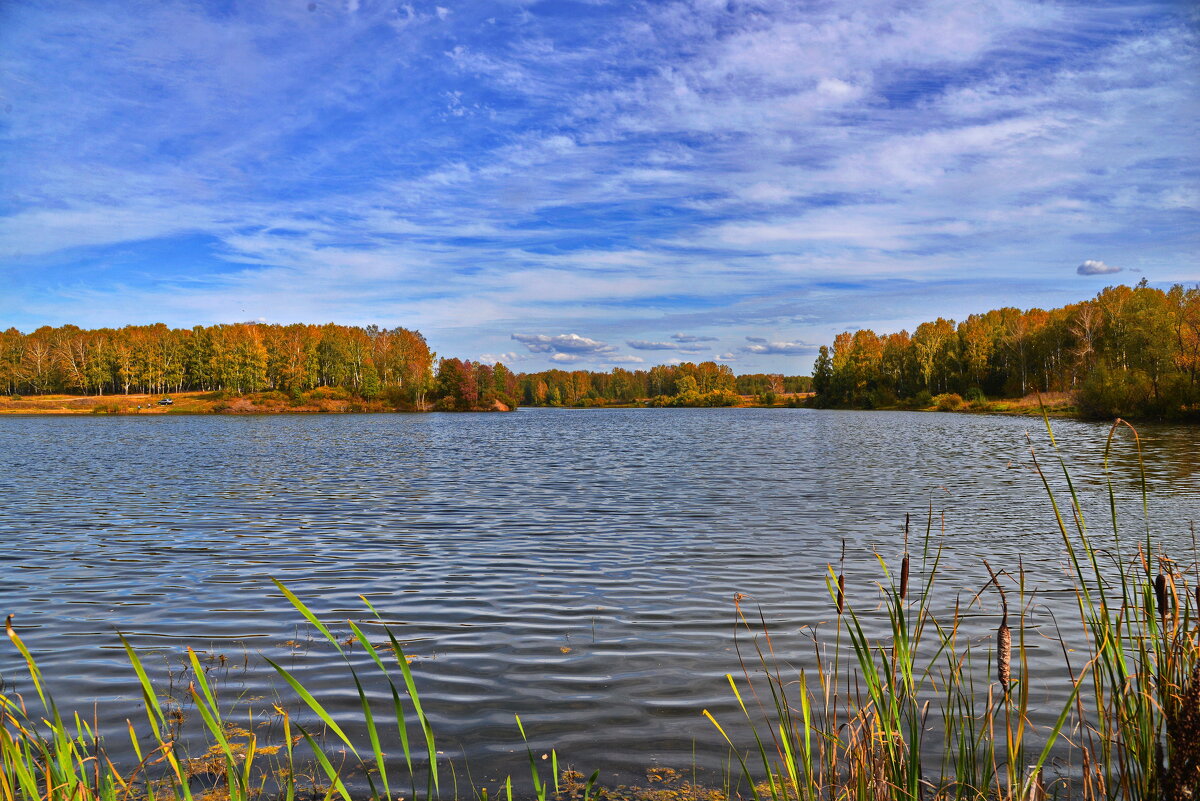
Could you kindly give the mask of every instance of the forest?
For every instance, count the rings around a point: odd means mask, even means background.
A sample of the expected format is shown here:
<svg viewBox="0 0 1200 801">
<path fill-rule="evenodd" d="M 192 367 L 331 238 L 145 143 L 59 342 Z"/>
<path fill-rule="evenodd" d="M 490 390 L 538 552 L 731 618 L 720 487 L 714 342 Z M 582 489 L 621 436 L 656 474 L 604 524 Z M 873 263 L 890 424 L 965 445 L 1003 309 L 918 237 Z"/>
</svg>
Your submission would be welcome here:
<svg viewBox="0 0 1200 801">
<path fill-rule="evenodd" d="M 941 318 L 918 325 L 914 332 L 878 334 L 868 328 L 839 334 L 831 347 L 821 347 L 812 373 L 816 406 L 849 408 L 914 407 L 956 408 L 965 404 L 983 405 L 989 397 L 1015 397 L 1033 393 L 1072 392 L 1079 414 L 1093 418 L 1200 419 L 1200 287 L 1174 286 L 1165 291 L 1149 287 L 1144 279 L 1135 288 L 1123 285 L 1105 288 L 1092 299 L 1050 310 L 1002 308 L 971 316 L 960 322 Z"/>
<path fill-rule="evenodd" d="M 368 401 L 381 400 L 393 408 L 467 409 L 491 406 L 495 400 L 510 400 L 518 393 L 514 376 L 503 366 L 442 359 L 434 372 L 434 356 L 421 333 L 403 328 L 357 327 L 333 325 L 238 323 L 175 329 L 162 324 L 85 330 L 72 325 L 40 328 L 27 335 L 13 328 L 0 333 L 0 391 L 10 396 L 52 394 L 110 395 L 136 393 L 161 394 L 195 391 L 233 394 L 278 392 L 298 403 L 307 393 L 328 388 Z"/>
<path fill-rule="evenodd" d="M 550 370 L 533 373 L 522 373 L 519 377 L 521 404 L 529 406 L 593 406 L 647 404 L 653 406 L 731 406 L 739 403 L 742 396 L 755 396 L 758 402 L 773 406 L 778 397 L 810 391 L 811 379 L 806 376 L 785 376 L 781 374 L 755 374 L 735 375 L 729 366 L 706 361 L 698 364 L 687 362 L 676 365 L 658 365 L 645 370 L 614 368 L 611 372 Z"/>
<path fill-rule="evenodd" d="M 503 364 L 436 357 L 419 331 L 371 326 L 241 323 L 174 329 L 162 324 L 86 330 L 70 325 L 40 328 L 26 335 L 15 329 L 0 332 L 0 392 L 9 396 L 63 394 L 90 396 L 203 392 L 237 395 L 266 392 L 295 407 L 330 394 L 364 400 L 379 409 L 491 410 L 530 406 L 727 406 L 753 404 L 853 408 L 989 408 L 989 399 L 1022 397 L 1034 392 L 1069 394 L 1079 415 L 1097 418 L 1199 419 L 1200 407 L 1200 287 L 1157 289 L 1141 284 L 1105 288 L 1092 299 L 1050 310 L 999 308 L 958 321 L 939 318 L 908 331 L 880 335 L 869 329 L 840 333 L 830 347 L 821 347 L 811 377 L 761 373 L 736 375 L 729 366 L 710 361 L 608 371 L 562 370 L 516 373 Z"/>
<path fill-rule="evenodd" d="M 454 410 L 514 408 L 518 405 L 573 406 L 647 404 L 659 406 L 729 406 L 748 394 L 769 405 L 779 397 L 809 390 L 809 377 L 774 374 L 735 375 L 729 367 L 710 362 L 663 365 L 633 372 L 619 367 L 609 372 L 552 370 L 518 375 L 503 364 L 435 357 L 420 332 L 367 326 L 241 323 L 174 329 L 161 324 L 87 330 L 74 326 L 42 327 L 26 335 L 13 328 L 0 333 L 0 393 L 12 396 L 58 394 L 96 395 L 161 394 L 197 391 L 231 395 L 280 393 L 297 404 L 317 399 L 352 398 L 383 402 L 388 408 Z"/>
</svg>

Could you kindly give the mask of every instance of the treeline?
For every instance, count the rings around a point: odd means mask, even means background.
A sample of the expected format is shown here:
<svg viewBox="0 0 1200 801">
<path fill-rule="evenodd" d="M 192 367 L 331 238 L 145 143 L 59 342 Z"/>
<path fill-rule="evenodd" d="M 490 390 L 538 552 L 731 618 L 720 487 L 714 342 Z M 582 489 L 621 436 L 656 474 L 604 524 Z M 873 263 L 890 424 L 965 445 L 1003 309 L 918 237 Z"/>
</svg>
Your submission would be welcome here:
<svg viewBox="0 0 1200 801">
<path fill-rule="evenodd" d="M 838 334 L 832 347 L 822 347 L 814 367 L 813 384 L 819 406 L 868 408 L 902 405 L 928 406 L 936 395 L 957 394 L 969 401 L 981 401 L 987 397 L 1016 397 L 1032 392 L 1073 391 L 1081 414 L 1092 417 L 1147 417 L 1175 419 L 1200 417 L 1200 287 L 1186 288 L 1178 284 L 1166 292 L 1147 286 L 1144 279 L 1137 287 L 1107 287 L 1093 299 L 1051 310 L 1003 308 L 972 315 L 960 323 L 942 318 L 920 324 L 915 331 L 879 335 L 868 329 Z"/>
<path fill-rule="evenodd" d="M 517 408 L 519 391 L 518 377 L 502 363 L 491 364 L 453 358 L 442 358 L 439 362 L 434 386 L 436 401 L 434 408 L 441 411 L 466 411 L 478 409 L 496 410 L 499 404 L 510 410 Z"/>
<path fill-rule="evenodd" d="M 737 404 L 739 395 L 756 395 L 773 402 L 776 395 L 809 391 L 811 380 L 808 376 L 784 376 L 780 374 L 751 374 L 735 376 L 730 367 L 708 361 L 697 364 L 661 365 L 644 370 L 616 368 L 609 372 L 551 370 L 533 373 L 524 373 L 519 376 L 520 400 L 523 406 L 596 406 L 648 402 L 662 406 L 724 406 Z"/>
<path fill-rule="evenodd" d="M 392 406 L 449 410 L 514 408 L 518 405 L 579 406 L 648 402 L 652 405 L 699 406 L 734 405 L 741 395 L 756 395 L 770 404 L 780 395 L 808 391 L 811 378 L 773 374 L 734 375 L 730 367 L 709 362 L 657 366 L 646 370 L 601 372 L 553 370 L 517 375 L 502 363 L 491 364 L 453 358 L 436 359 L 420 332 L 368 326 L 238 323 L 177 329 L 161 324 L 87 330 L 76 326 L 42 327 L 26 335 L 14 328 L 0 333 L 0 393 L 11 396 L 57 394 L 107 395 L 164 394 L 197 391 L 236 394 L 274 392 L 289 394 L 295 404 L 311 399 L 304 393 L 335 388 L 347 395 L 368 400 L 382 399 Z"/>
<path fill-rule="evenodd" d="M 65 393 L 89 395 L 180 392 L 192 390 L 246 393 L 272 390 L 295 394 L 320 387 L 340 387 L 366 400 L 387 395 L 393 402 L 423 406 L 428 393 L 441 387 L 432 370 L 433 355 L 420 332 L 397 328 L 294 324 L 290 325 L 243 323 L 172 329 L 163 324 L 86 331 L 75 326 L 44 327 L 25 335 L 13 328 L 0 333 L 0 387 L 7 395 Z"/>
</svg>

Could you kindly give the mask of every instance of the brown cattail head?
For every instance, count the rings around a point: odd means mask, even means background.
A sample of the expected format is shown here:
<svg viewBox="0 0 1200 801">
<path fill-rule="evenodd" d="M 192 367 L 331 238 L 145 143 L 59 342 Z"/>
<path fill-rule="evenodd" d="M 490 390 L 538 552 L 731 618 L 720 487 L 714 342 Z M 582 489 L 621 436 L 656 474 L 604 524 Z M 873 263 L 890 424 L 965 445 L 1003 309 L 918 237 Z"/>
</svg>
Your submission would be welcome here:
<svg viewBox="0 0 1200 801">
<path fill-rule="evenodd" d="M 1155 582 L 1155 593 L 1159 615 L 1163 617 L 1167 616 L 1169 612 L 1168 605 L 1167 580 L 1165 575 L 1160 572 L 1157 576 Z"/>
<path fill-rule="evenodd" d="M 1001 598 L 1002 617 L 997 632 L 997 679 L 1007 693 L 1010 677 L 1011 653 L 1011 631 L 1007 623 L 1008 611 L 1007 598 L 997 576 L 986 560 L 982 561 L 997 589 Z"/>
<path fill-rule="evenodd" d="M 1007 691 L 1010 679 L 1011 645 L 1011 631 L 1007 623 L 1000 623 L 997 634 L 997 677 L 1004 690 Z"/>
<path fill-rule="evenodd" d="M 906 599 L 908 590 L 910 566 L 910 556 L 905 552 L 902 562 L 900 577 L 900 586 L 899 593 L 901 601 Z"/>
</svg>

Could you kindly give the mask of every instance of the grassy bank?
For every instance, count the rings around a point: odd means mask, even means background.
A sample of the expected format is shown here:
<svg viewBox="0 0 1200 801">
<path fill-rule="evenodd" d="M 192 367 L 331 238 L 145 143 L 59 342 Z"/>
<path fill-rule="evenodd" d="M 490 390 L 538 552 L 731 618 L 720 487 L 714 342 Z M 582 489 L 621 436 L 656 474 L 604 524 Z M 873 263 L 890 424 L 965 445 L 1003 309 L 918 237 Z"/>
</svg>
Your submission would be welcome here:
<svg viewBox="0 0 1200 801">
<path fill-rule="evenodd" d="M 990 399 L 979 397 L 969 401 L 953 393 L 915 398 L 908 402 L 870 407 L 832 407 L 858 410 L 899 411 L 949 411 L 967 413 L 1019 415 L 1024 416 L 1077 417 L 1080 412 L 1073 393 L 1055 392 L 1043 395 L 1031 394 L 1021 397 Z M 817 396 L 811 392 L 750 395 L 725 394 L 718 398 L 719 402 L 711 402 L 705 397 L 694 398 L 662 396 L 634 401 L 609 401 L 598 399 L 585 399 L 573 404 L 558 404 L 559 407 L 597 409 L 660 407 L 693 408 L 723 407 L 730 408 L 827 408 L 817 405 Z"/>
<path fill-rule="evenodd" d="M 406 401 L 391 401 L 382 398 L 368 399 L 356 396 L 341 388 L 320 388 L 291 394 L 274 391 L 252 393 L 200 392 L 90 396 L 62 395 L 0 396 L 0 414 L 75 415 L 167 415 L 190 414 L 287 414 L 405 412 L 428 411 L 434 408 L 432 404 L 417 405 Z M 496 400 L 484 407 L 476 408 L 470 411 L 510 411 L 509 407 Z M 171 405 L 159 405 L 164 396 L 171 398 Z"/>
<path fill-rule="evenodd" d="M 290 394 L 274 391 L 253 393 L 197 392 L 88 396 L 56 394 L 25 396 L 0 396 L 0 414 L 45 415 L 167 415 L 190 414 L 286 414 L 408 412 L 458 409 L 438 407 L 428 403 L 419 408 L 411 403 L 395 403 L 382 399 L 367 399 L 355 396 L 340 388 L 322 388 L 302 393 Z M 980 413 L 1038 415 L 1045 409 L 1052 416 L 1074 416 L 1078 410 L 1068 393 L 1054 393 L 1039 400 L 1036 396 L 999 400 L 967 402 L 957 396 L 937 396 L 924 404 L 880 407 L 884 410 L 953 411 Z M 812 402 L 813 393 L 785 393 L 777 395 L 730 395 L 720 403 L 666 397 L 632 402 L 585 401 L 564 408 L 604 409 L 658 407 L 710 407 L 715 405 L 733 408 L 804 408 Z M 470 411 L 509 411 L 509 407 L 500 401 Z M 158 404 L 165 396 L 173 400 L 171 405 Z"/>
<path fill-rule="evenodd" d="M 1037 599 L 1023 565 L 985 565 L 990 578 L 975 598 L 990 598 L 988 607 L 954 602 L 931 519 L 889 557 L 878 557 L 877 584 L 848 587 L 841 563 L 827 568 L 832 622 L 814 635 L 814 667 L 797 671 L 777 657 L 767 628 L 739 600 L 736 607 L 743 672 L 727 679 L 743 719 L 726 721 L 703 710 L 714 742 L 727 741 L 732 766 L 724 782 L 706 788 L 665 775 L 634 791 L 597 785 L 597 777 L 562 771 L 556 753 L 527 753 L 510 781 L 478 787 L 442 755 L 403 647 L 367 601 L 361 621 L 322 621 L 282 584 L 279 588 L 318 636 L 343 657 L 343 687 L 359 704 L 353 730 L 284 667 L 263 657 L 282 689 L 277 705 L 255 709 L 223 700 L 202 657 L 188 650 L 187 689 L 173 697 L 152 683 L 137 651 L 124 641 L 125 654 L 142 693 L 141 709 L 120 746 L 134 758 L 113 758 L 119 744 L 99 737 L 100 720 L 57 708 L 33 657 L 9 619 L 7 629 L 14 661 L 26 667 L 16 686 L 0 687 L 0 800 L 72 800 L 307 798 L 377 799 L 533 797 L 716 801 L 736 797 L 775 801 L 831 799 L 1119 799 L 1196 798 L 1200 792 L 1200 609 L 1195 557 L 1162 552 L 1150 534 L 1148 497 L 1142 481 L 1143 531 L 1118 531 L 1115 495 L 1110 485 L 1111 517 L 1101 538 L 1088 529 L 1065 467 L 1054 452 L 1037 467 L 1061 475 L 1070 492 L 1056 498 L 1046 475 L 1042 477 L 1062 542 L 1063 565 L 1074 586 L 1074 616 L 1058 621 L 1066 702 L 1039 716 L 1028 662 L 1035 633 L 1026 620 Z M 993 628 L 983 642 L 968 633 L 982 614 Z M 1114 425 L 1104 457 L 1107 462 L 1125 426 Z"/>
<path fill-rule="evenodd" d="M 920 396 L 906 403 L 877 407 L 881 410 L 904 410 L 1016 415 L 1023 416 L 1080 417 L 1081 413 L 1073 392 L 1053 392 L 1041 395 L 1033 394 L 1018 397 L 989 399 L 979 396 L 969 400 L 954 393 Z"/>
</svg>

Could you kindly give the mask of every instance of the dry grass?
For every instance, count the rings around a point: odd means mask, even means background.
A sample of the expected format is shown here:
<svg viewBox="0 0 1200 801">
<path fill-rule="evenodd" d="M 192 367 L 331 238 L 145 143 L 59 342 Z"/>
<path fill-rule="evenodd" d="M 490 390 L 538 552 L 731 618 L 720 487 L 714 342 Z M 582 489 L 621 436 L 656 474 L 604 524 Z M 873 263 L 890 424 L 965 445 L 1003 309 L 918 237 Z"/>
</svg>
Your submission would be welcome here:
<svg viewBox="0 0 1200 801">
<path fill-rule="evenodd" d="M 18 399 L 0 395 L 0 414 L 73 415 L 155 415 L 178 414 L 258 414 L 376 412 L 395 411 L 381 401 L 369 401 L 350 397 L 343 392 L 336 393 L 313 390 L 295 399 L 278 392 L 249 393 L 242 395 L 225 393 L 197 392 L 92 396 L 53 395 L 23 396 Z M 164 397 L 169 397 L 175 402 L 169 406 L 159 406 L 158 401 Z"/>
</svg>

